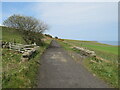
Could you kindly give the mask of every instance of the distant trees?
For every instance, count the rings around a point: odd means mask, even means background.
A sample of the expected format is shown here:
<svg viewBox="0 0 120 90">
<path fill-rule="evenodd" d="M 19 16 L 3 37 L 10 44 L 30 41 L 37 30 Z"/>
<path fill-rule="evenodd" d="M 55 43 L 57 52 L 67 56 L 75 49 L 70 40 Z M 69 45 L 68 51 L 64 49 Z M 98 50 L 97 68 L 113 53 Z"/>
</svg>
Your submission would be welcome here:
<svg viewBox="0 0 120 90">
<path fill-rule="evenodd" d="M 55 38 L 56 39 L 58 39 L 57 35 Z"/>
<path fill-rule="evenodd" d="M 45 36 L 52 38 L 52 36 L 48 34 L 45 34 Z"/>
<path fill-rule="evenodd" d="M 41 36 L 44 31 L 48 29 L 48 25 L 43 22 L 38 20 L 35 18 L 28 16 L 17 15 L 15 14 L 11 16 L 3 22 L 4 25 L 9 27 L 19 29 L 19 31 L 23 33 L 25 35 L 23 37 L 24 39 L 28 44 L 36 42 L 37 44 L 39 42 L 38 46 L 40 44 L 42 36 Z"/>
</svg>

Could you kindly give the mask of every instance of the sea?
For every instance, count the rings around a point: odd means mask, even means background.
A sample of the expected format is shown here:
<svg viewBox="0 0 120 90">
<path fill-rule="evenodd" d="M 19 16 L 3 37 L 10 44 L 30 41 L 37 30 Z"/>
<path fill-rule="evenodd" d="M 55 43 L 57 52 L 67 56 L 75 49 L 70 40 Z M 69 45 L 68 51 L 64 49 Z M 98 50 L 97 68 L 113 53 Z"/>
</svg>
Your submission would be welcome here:
<svg viewBox="0 0 120 90">
<path fill-rule="evenodd" d="M 114 45 L 115 46 L 120 45 L 120 40 L 118 44 L 118 41 L 97 41 L 97 42 L 110 45 Z"/>
</svg>

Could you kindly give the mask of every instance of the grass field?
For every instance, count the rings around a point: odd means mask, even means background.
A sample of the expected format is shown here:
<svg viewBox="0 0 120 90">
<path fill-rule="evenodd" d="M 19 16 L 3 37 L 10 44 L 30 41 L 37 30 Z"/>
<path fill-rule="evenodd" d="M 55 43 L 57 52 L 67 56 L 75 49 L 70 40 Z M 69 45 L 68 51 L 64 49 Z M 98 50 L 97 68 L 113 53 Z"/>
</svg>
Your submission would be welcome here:
<svg viewBox="0 0 120 90">
<path fill-rule="evenodd" d="M 95 51 L 97 55 L 105 59 L 109 60 L 113 62 L 116 62 L 117 64 L 118 60 L 118 48 L 119 47 L 110 45 L 98 43 L 93 41 L 85 41 L 71 40 L 66 40 L 67 42 L 73 44 L 73 45 L 87 48 L 87 49 Z"/>
<path fill-rule="evenodd" d="M 46 39 L 46 40 L 43 46 L 40 46 L 40 48 L 38 50 L 29 61 L 23 62 L 21 60 L 21 55 L 23 54 L 16 52 L 16 51 L 3 48 L 2 51 L 2 87 L 5 88 L 30 88 L 35 87 L 36 81 L 36 77 L 38 68 L 40 64 L 39 61 L 40 61 L 40 57 L 45 50 L 49 45 L 51 41 L 51 39 Z M 17 43 L 26 44 L 26 43 L 22 37 L 22 34 L 19 33 L 18 30 L 11 28 L 4 27 L 0 30 L 2 33 L 2 40 L 8 42 L 13 42 L 15 41 Z"/>
<path fill-rule="evenodd" d="M 72 49 L 71 47 L 75 46 L 87 48 L 87 49 L 95 51 L 96 55 L 111 62 L 112 63 L 103 62 L 105 61 L 96 60 L 96 59 L 92 57 L 88 57 L 84 59 L 84 65 L 87 69 L 95 74 L 95 75 L 104 80 L 109 84 L 110 84 L 111 87 L 119 87 L 118 82 L 118 48 L 119 47 L 110 45 L 98 43 L 93 41 L 85 41 L 73 40 L 69 40 L 65 39 L 64 41 L 68 42 L 66 43 L 65 43 L 61 41 L 58 42 L 67 50 L 70 51 L 75 51 L 76 53 L 80 53 L 80 51 L 78 50 Z M 91 60 L 93 60 L 97 62 L 98 63 L 92 63 Z"/>
</svg>

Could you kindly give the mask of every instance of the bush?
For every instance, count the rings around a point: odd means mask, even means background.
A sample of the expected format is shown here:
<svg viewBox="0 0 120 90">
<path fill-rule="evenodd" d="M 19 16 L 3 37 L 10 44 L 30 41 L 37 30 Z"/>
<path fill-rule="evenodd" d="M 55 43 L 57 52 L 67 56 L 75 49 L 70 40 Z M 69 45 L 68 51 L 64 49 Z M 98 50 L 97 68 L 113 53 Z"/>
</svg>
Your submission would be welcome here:
<svg viewBox="0 0 120 90">
<path fill-rule="evenodd" d="M 58 37 L 55 37 L 55 39 L 58 39 Z"/>
</svg>

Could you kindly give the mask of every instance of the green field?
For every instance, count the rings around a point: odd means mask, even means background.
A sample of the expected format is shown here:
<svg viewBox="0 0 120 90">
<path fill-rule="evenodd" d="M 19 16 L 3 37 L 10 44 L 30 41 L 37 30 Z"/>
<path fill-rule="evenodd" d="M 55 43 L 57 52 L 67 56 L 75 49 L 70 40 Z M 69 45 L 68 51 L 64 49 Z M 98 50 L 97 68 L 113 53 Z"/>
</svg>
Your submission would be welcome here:
<svg viewBox="0 0 120 90">
<path fill-rule="evenodd" d="M 100 60 L 96 60 L 95 58 L 91 57 L 86 57 L 84 60 L 84 65 L 88 70 L 92 72 L 97 76 L 102 79 L 106 82 L 112 87 L 119 87 L 118 82 L 118 48 L 119 47 L 105 44 L 103 44 L 93 41 L 87 41 L 71 40 L 66 39 L 63 41 L 58 41 L 63 47 L 64 48 L 69 51 L 73 51 L 80 54 L 80 51 L 78 50 L 76 50 L 70 47 L 76 46 L 85 48 L 89 50 L 95 51 L 95 52 L 97 56 L 102 58 L 110 62 L 110 63 L 105 62 Z M 92 63 L 91 60 L 95 61 L 96 62 L 98 63 Z M 65 43 L 66 42 L 68 43 Z"/>
<path fill-rule="evenodd" d="M 40 57 L 45 50 L 49 45 L 51 41 L 51 39 L 47 39 L 44 43 L 45 44 L 38 49 L 38 50 L 29 61 L 23 62 L 21 60 L 21 55 L 23 54 L 16 52 L 16 51 L 3 48 L 2 51 L 2 87 L 5 88 L 30 88 L 35 87 L 36 83 L 36 77 L 38 68 L 40 64 L 39 61 L 40 61 Z M 22 37 L 22 34 L 17 30 L 12 28 L 2 27 L 2 29 L 0 29 L 0 30 L 2 33 L 2 41 L 10 42 L 14 42 L 22 44 L 26 44 L 26 43 Z"/>
<path fill-rule="evenodd" d="M 95 52 L 97 55 L 98 56 L 99 56 L 105 59 L 109 60 L 113 62 L 116 62 L 117 64 L 118 60 L 118 46 L 114 46 L 105 44 L 98 43 L 93 41 L 85 41 L 71 40 L 66 40 L 67 42 L 76 46 L 83 47 L 87 48 L 87 49 L 95 51 Z"/>
</svg>

